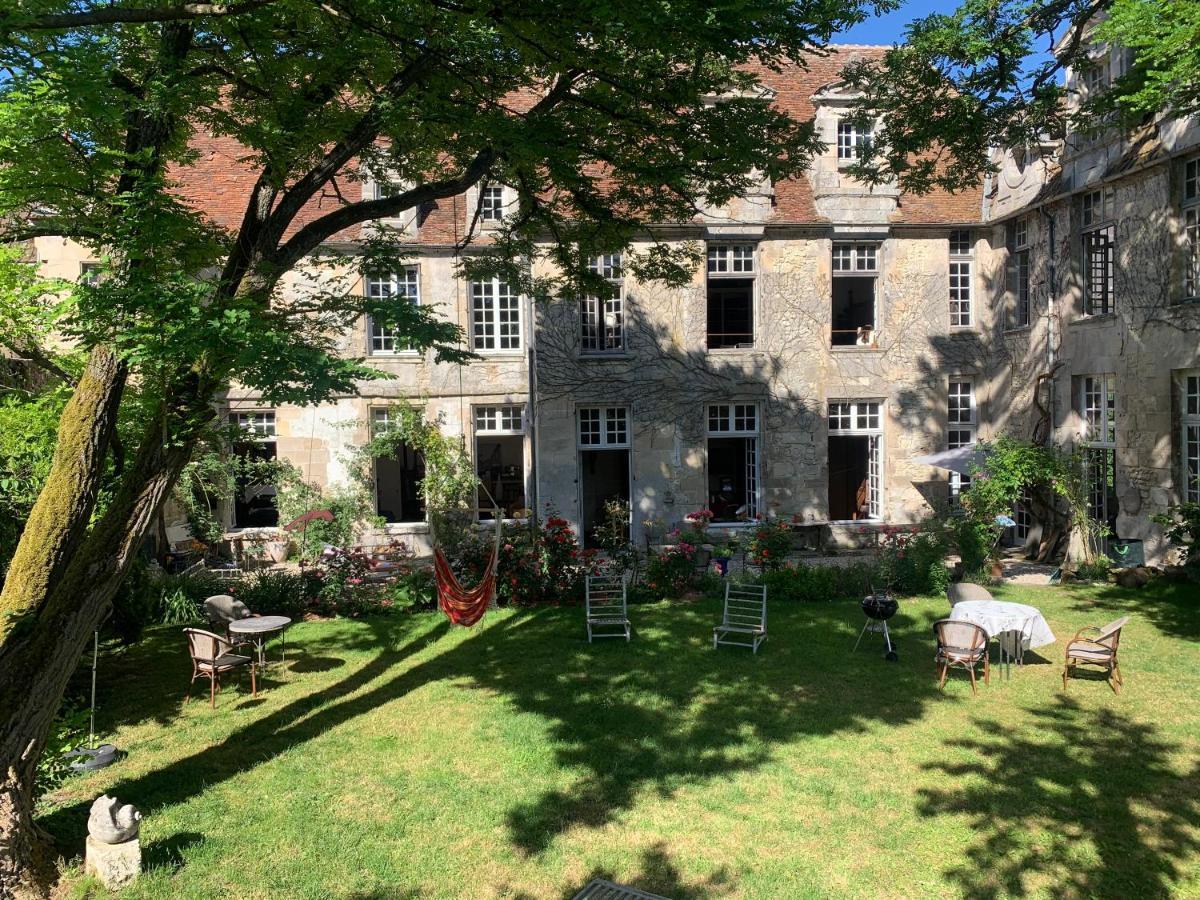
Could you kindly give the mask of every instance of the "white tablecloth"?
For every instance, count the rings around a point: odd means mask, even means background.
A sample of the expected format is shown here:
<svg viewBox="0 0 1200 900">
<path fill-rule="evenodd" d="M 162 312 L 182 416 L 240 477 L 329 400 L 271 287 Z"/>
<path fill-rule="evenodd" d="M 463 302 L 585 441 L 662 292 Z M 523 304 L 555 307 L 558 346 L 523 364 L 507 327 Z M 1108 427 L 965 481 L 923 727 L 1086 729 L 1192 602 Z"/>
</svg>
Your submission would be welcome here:
<svg viewBox="0 0 1200 900">
<path fill-rule="evenodd" d="M 971 622 L 983 628 L 990 638 L 999 638 L 1002 634 L 1015 650 L 1016 633 L 1022 633 L 1025 648 L 1034 648 L 1054 643 L 1056 639 L 1040 611 L 1029 605 L 997 600 L 972 600 L 955 603 L 949 616 L 951 620 Z"/>
</svg>

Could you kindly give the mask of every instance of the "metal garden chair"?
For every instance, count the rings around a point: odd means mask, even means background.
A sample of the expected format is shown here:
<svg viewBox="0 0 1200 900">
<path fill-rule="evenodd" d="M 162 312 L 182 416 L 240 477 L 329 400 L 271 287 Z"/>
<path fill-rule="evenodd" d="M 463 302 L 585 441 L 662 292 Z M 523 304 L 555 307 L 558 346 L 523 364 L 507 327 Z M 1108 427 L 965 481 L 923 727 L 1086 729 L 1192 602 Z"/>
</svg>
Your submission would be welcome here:
<svg viewBox="0 0 1200 900">
<path fill-rule="evenodd" d="M 1064 668 L 1062 677 L 1065 691 L 1072 669 L 1078 665 L 1090 665 L 1105 669 L 1110 686 L 1118 694 L 1123 683 L 1118 663 L 1118 649 L 1122 630 L 1130 617 L 1126 616 L 1118 619 L 1101 628 L 1093 626 L 1080 629 L 1066 647 Z M 1099 632 L 1094 638 L 1083 638 L 1084 634 L 1091 631 Z"/>
<path fill-rule="evenodd" d="M 767 590 L 765 585 L 742 585 L 726 583 L 722 622 L 713 630 L 713 643 L 714 649 L 720 644 L 749 647 L 756 653 L 759 645 L 766 639 L 766 604 Z"/>
<path fill-rule="evenodd" d="M 977 584 L 966 582 L 951 583 L 946 590 L 949 603 L 951 607 L 961 601 L 994 600 L 993 595 L 985 588 Z"/>
<path fill-rule="evenodd" d="M 933 628 L 937 641 L 937 649 L 935 659 L 939 676 L 939 688 L 944 687 L 949 668 L 960 667 L 967 670 L 970 677 L 973 695 L 977 693 L 976 668 L 982 661 L 985 684 L 990 684 L 990 664 L 988 654 L 988 635 L 982 627 L 968 621 L 945 619 L 934 623 Z"/>
<path fill-rule="evenodd" d="M 210 681 L 210 707 L 215 707 L 215 696 L 220 687 L 220 679 L 223 674 L 248 666 L 250 670 L 253 698 L 257 696 L 256 683 L 256 664 L 253 657 L 232 653 L 234 648 L 229 640 L 211 632 L 193 628 L 182 629 L 187 637 L 189 652 L 194 667 L 185 702 L 190 700 L 191 688 L 197 678 L 206 676 Z"/>
<path fill-rule="evenodd" d="M 591 575 L 586 577 L 586 622 L 589 644 L 594 638 L 607 637 L 624 637 L 628 642 L 631 637 L 631 626 L 627 610 L 627 583 L 622 575 Z"/>
</svg>

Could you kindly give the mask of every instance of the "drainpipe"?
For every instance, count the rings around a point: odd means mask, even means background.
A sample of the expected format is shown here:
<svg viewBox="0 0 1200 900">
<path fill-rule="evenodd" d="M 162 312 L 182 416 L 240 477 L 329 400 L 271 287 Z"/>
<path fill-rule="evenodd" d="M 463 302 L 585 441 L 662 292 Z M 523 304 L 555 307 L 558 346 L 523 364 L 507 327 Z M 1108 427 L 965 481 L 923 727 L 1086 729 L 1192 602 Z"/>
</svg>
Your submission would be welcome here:
<svg viewBox="0 0 1200 900">
<path fill-rule="evenodd" d="M 539 454 L 540 436 L 538 409 L 536 331 L 536 320 L 532 298 L 528 298 L 529 345 L 527 358 L 528 374 L 528 406 L 529 426 L 531 434 L 531 473 L 532 501 L 529 505 L 534 523 L 538 522 L 540 503 L 540 481 Z"/>
</svg>

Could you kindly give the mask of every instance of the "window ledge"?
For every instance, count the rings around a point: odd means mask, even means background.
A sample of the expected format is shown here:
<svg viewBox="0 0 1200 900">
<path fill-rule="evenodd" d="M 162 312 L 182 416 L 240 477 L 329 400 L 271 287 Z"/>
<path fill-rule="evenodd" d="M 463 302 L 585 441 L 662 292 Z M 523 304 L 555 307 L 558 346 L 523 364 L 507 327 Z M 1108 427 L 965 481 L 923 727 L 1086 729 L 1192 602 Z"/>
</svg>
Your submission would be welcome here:
<svg viewBox="0 0 1200 900">
<path fill-rule="evenodd" d="M 726 355 L 749 354 L 763 351 L 757 346 L 751 346 L 749 347 L 735 347 L 705 348 L 707 353 L 719 355 Z"/>
<path fill-rule="evenodd" d="M 837 353 L 864 352 L 867 353 L 878 353 L 882 352 L 882 348 L 876 344 L 874 345 L 838 345 L 829 347 L 830 352 Z"/>
<path fill-rule="evenodd" d="M 1032 323 L 1028 324 L 1002 329 L 1005 336 L 1014 335 L 1012 336 L 1027 334 L 1032 331 Z"/>
<path fill-rule="evenodd" d="M 430 526 L 428 522 L 405 522 L 403 523 L 385 523 L 376 529 L 386 534 L 426 534 L 430 533 Z"/>
<path fill-rule="evenodd" d="M 424 361 L 424 354 L 419 352 L 400 352 L 394 353 L 377 352 L 368 354 L 368 359 L 373 361 L 378 360 L 386 360 L 406 362 L 411 363 Z"/>
<path fill-rule="evenodd" d="M 485 350 L 475 348 L 471 352 L 484 359 L 523 359 L 525 355 L 524 348 L 512 350 Z"/>
<path fill-rule="evenodd" d="M 977 335 L 981 334 L 981 329 L 975 325 L 969 325 L 965 326 L 950 326 L 947 332 L 951 335 Z"/>
<path fill-rule="evenodd" d="M 621 351 L 599 352 L 601 351 L 587 352 L 581 351 L 578 355 L 578 359 L 582 361 L 595 362 L 629 360 L 634 358 L 634 354 L 628 351 Z"/>
<path fill-rule="evenodd" d="M 1068 324 L 1070 326 L 1090 324 L 1110 324 L 1117 321 L 1118 317 L 1116 313 L 1109 313 L 1089 315 L 1085 314 L 1071 320 Z"/>
</svg>

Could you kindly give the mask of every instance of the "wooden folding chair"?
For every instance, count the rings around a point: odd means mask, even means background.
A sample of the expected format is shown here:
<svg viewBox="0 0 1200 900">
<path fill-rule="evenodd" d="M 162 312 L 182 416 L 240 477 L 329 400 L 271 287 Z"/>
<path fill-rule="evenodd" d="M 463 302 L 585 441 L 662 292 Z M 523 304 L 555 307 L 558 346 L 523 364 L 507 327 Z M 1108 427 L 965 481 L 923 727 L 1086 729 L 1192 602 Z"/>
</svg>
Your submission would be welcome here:
<svg viewBox="0 0 1200 900">
<path fill-rule="evenodd" d="M 624 637 L 628 642 L 631 637 L 631 626 L 627 610 L 627 586 L 625 578 L 619 575 L 589 575 L 586 579 L 586 624 L 589 644 L 594 638 L 607 637 Z"/>
<path fill-rule="evenodd" d="M 755 654 L 759 646 L 766 638 L 766 602 L 767 590 L 765 585 L 742 585 L 726 582 L 722 622 L 713 630 L 713 643 L 714 649 L 720 644 L 750 647 Z"/>
</svg>

